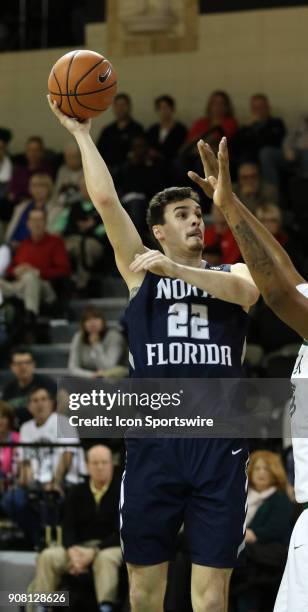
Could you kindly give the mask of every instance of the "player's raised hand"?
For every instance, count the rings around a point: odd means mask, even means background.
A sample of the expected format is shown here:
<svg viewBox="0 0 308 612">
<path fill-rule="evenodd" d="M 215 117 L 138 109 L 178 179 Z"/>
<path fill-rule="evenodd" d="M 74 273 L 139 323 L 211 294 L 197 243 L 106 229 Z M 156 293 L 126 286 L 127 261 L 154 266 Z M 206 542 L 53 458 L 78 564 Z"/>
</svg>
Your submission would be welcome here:
<svg viewBox="0 0 308 612">
<path fill-rule="evenodd" d="M 218 154 L 218 163 L 219 169 L 218 174 L 218 178 L 209 175 L 208 180 L 213 190 L 213 200 L 215 205 L 220 208 L 224 208 L 228 207 L 228 203 L 233 200 L 232 184 L 230 175 L 228 150 L 226 137 L 223 137 L 220 142 Z"/>
<path fill-rule="evenodd" d="M 134 261 L 130 265 L 130 270 L 135 273 L 143 271 L 149 271 L 160 276 L 164 276 L 172 278 L 176 276 L 176 270 L 177 264 L 170 259 L 158 250 L 153 250 L 147 249 L 146 253 L 140 254 L 136 254 Z"/>
<path fill-rule="evenodd" d="M 52 102 L 50 95 L 47 95 L 48 102 L 51 110 L 61 123 L 72 135 L 76 135 L 78 133 L 89 133 L 91 125 L 91 121 L 90 119 L 80 122 L 76 119 L 69 117 L 63 113 L 61 111 L 58 107 L 56 101 Z"/>
<path fill-rule="evenodd" d="M 190 171 L 188 173 L 189 178 L 199 185 L 206 195 L 208 197 L 212 199 L 213 197 L 213 188 L 208 180 L 209 176 L 218 177 L 218 162 L 216 157 L 213 151 L 208 143 L 205 143 L 202 139 L 197 142 L 198 149 L 202 163 L 204 172 L 204 178 L 200 177 L 196 172 Z"/>
</svg>

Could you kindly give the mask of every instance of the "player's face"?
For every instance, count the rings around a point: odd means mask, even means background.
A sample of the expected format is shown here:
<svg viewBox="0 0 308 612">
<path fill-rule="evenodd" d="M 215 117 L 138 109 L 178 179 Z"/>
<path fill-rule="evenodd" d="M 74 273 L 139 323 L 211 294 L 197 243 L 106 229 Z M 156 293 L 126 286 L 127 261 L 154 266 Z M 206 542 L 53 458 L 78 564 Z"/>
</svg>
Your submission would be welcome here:
<svg viewBox="0 0 308 612">
<path fill-rule="evenodd" d="M 253 469 L 252 476 L 252 484 L 255 489 L 260 492 L 269 488 L 273 483 L 273 477 L 270 469 L 266 461 L 260 458 L 256 462 Z"/>
<path fill-rule="evenodd" d="M 179 251 L 179 247 L 184 252 L 191 253 L 193 252 L 198 253 L 202 251 L 204 239 L 204 224 L 200 205 L 191 199 L 187 199 L 179 202 L 170 204 L 166 207 L 164 216 L 165 220 L 164 225 L 159 226 L 162 238 L 161 237 L 162 246 L 166 245 L 169 250 L 175 249 Z"/>
</svg>

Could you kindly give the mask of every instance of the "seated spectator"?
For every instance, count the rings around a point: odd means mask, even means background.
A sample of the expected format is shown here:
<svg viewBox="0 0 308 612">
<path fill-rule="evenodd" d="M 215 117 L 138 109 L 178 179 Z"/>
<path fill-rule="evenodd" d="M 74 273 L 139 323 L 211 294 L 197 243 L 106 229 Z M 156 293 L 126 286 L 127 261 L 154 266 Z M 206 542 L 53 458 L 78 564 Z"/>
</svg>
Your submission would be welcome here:
<svg viewBox="0 0 308 612">
<path fill-rule="evenodd" d="M 64 156 L 64 163 L 60 167 L 57 174 L 55 184 L 55 198 L 57 198 L 71 185 L 79 187 L 79 183 L 83 175 L 81 156 L 79 148 L 74 140 L 66 144 L 63 152 Z"/>
<path fill-rule="evenodd" d="M 2 492 L 6 488 L 13 477 L 17 475 L 17 449 L 10 446 L 0 446 L 0 491 Z M 14 431 L 15 423 L 14 411 L 10 405 L 0 399 L 0 441 L 2 444 L 11 443 L 17 443 L 19 440 L 19 432 Z"/>
<path fill-rule="evenodd" d="M 53 182 L 49 174 L 43 173 L 35 173 L 30 177 L 29 185 L 30 201 L 28 199 L 15 207 L 13 215 L 6 230 L 5 241 L 12 242 L 15 247 L 23 240 L 29 237 L 30 234 L 27 222 L 29 217 L 29 213 L 33 210 L 45 210 L 48 216 L 48 206 L 53 190 Z"/>
<path fill-rule="evenodd" d="M 35 580 L 33 586 L 36 591 L 49 592 L 55 591 L 60 587 L 62 577 L 66 572 L 73 576 L 78 576 L 92 569 L 99 612 L 111 612 L 115 611 L 118 594 L 119 570 L 123 563 L 120 543 L 118 521 L 118 508 L 120 493 L 120 479 L 118 473 L 114 470 L 111 451 L 104 445 L 95 445 L 87 453 L 87 466 L 89 477 L 87 481 L 71 489 L 65 502 L 63 524 L 63 546 L 59 546 L 47 548 L 38 556 Z"/>
<path fill-rule="evenodd" d="M 75 334 L 72 340 L 70 351 L 68 367 L 71 374 L 82 377 L 93 378 L 101 377 L 105 378 L 112 377 L 119 377 L 127 374 L 127 368 L 120 365 L 121 359 L 123 355 L 125 347 L 125 343 L 122 334 L 115 328 L 107 328 L 105 319 L 101 311 L 97 308 L 93 306 L 88 306 L 84 311 L 80 324 L 80 331 Z"/>
<path fill-rule="evenodd" d="M 8 268 L 11 262 L 11 250 L 9 246 L 5 244 L 1 244 L 3 245 L 0 245 L 0 278 L 3 278 L 6 274 Z"/>
<path fill-rule="evenodd" d="M 24 198 L 28 198 L 30 196 L 29 189 L 29 182 L 32 175 L 36 173 L 48 173 L 53 179 L 54 171 L 53 166 L 46 158 L 46 153 L 44 143 L 42 138 L 38 136 L 32 136 L 27 141 L 25 151 L 25 163 L 16 165 L 13 174 L 12 179 L 9 185 L 9 200 L 14 204 L 21 202 Z"/>
<path fill-rule="evenodd" d="M 0 199 L 6 195 L 7 189 L 13 173 L 13 165 L 11 160 L 7 153 L 8 145 L 11 139 L 12 135 L 9 129 L 4 128 L 0 128 Z M 2 218 L 1 214 L 0 218 Z"/>
<path fill-rule="evenodd" d="M 259 220 L 285 249 L 293 262 L 297 269 L 305 275 L 306 269 L 306 263 L 304 254 L 300 248 L 296 237 L 289 236 L 287 232 L 283 228 L 282 210 L 277 205 L 269 202 L 258 206 L 255 212 L 256 216 Z"/>
<path fill-rule="evenodd" d="M 36 493 L 40 497 L 40 493 L 54 491 L 63 494 L 63 487 L 79 483 L 79 463 L 80 455 L 79 448 L 70 446 L 79 442 L 77 430 L 69 424 L 68 418 L 55 412 L 55 400 L 45 388 L 35 388 L 29 393 L 28 408 L 33 418 L 22 425 L 20 431 L 20 442 L 29 444 L 50 443 L 50 446 L 32 447 L 24 447 L 20 450 L 19 465 L 20 469 L 18 485 L 7 491 L 3 497 L 2 505 L 7 515 L 15 521 L 23 530 L 29 542 L 36 546 L 40 544 L 41 540 L 42 517 L 39 513 L 39 503 L 32 504 L 30 496 Z M 63 444 L 63 447 L 52 447 L 52 443 Z M 63 437 L 63 431 L 71 433 L 70 437 Z"/>
<path fill-rule="evenodd" d="M 234 190 L 239 197 L 251 212 L 255 213 L 257 206 L 267 201 L 271 201 L 277 203 L 279 199 L 278 190 L 272 185 L 267 184 L 261 177 L 259 168 L 257 164 L 249 161 L 250 162 L 244 162 L 239 165 L 238 170 L 237 182 L 234 186 Z"/>
<path fill-rule="evenodd" d="M 115 121 L 105 127 L 101 132 L 98 139 L 97 144 L 98 149 L 112 173 L 116 172 L 126 159 L 134 138 L 143 132 L 142 126 L 133 119 L 131 114 L 132 108 L 131 100 L 128 94 L 120 93 L 115 96 L 113 103 L 113 110 L 115 117 Z"/>
<path fill-rule="evenodd" d="M 94 270 L 98 263 L 102 258 L 104 251 L 105 228 L 99 215 L 90 199 L 86 186 L 84 178 L 82 177 L 79 184 L 81 199 L 70 208 L 64 231 L 65 237 L 64 239 L 66 248 L 71 260 L 74 271 L 73 279 L 77 290 L 87 291 Z"/>
<path fill-rule="evenodd" d="M 212 218 L 213 224 L 211 225 L 206 224 L 204 238 L 204 255 L 206 260 L 213 265 L 219 265 L 223 263 L 233 264 L 242 260 L 239 248 L 227 223 L 224 216 L 217 207 L 213 206 L 212 211 Z M 213 254 L 216 256 L 219 252 L 219 259 L 215 258 L 215 263 L 212 259 Z"/>
<path fill-rule="evenodd" d="M 46 213 L 42 210 L 33 210 L 29 212 L 28 225 L 30 237 L 21 242 L 16 252 L 7 274 L 9 280 L 0 279 L 0 289 L 5 298 L 16 297 L 23 301 L 26 314 L 26 322 L 35 329 L 35 321 L 40 309 L 41 301 L 51 305 L 56 301 L 57 295 L 55 290 L 60 289 L 61 283 L 70 276 L 70 262 L 63 242 L 60 237 L 48 234 L 46 230 Z"/>
<path fill-rule="evenodd" d="M 282 145 L 286 130 L 283 120 L 272 116 L 269 100 L 265 94 L 256 94 L 251 97 L 250 104 L 250 120 L 248 124 L 240 129 L 236 138 L 236 143 L 237 156 L 239 160 L 248 158 L 260 163 L 262 175 L 265 181 L 278 188 L 280 181 L 280 172 L 283 159 L 282 152 Z"/>
<path fill-rule="evenodd" d="M 167 182 L 167 167 L 161 159 L 151 157 L 148 145 L 145 137 L 141 135 L 133 139 L 131 148 L 128 155 L 128 159 L 123 165 L 117 176 L 116 185 L 122 203 L 131 217 L 139 232 L 142 236 L 146 229 L 146 213 L 148 201 L 156 193 L 166 187 Z"/>
<path fill-rule="evenodd" d="M 283 151 L 285 160 L 292 163 L 294 167 L 294 171 L 297 176 L 301 178 L 308 178 L 308 116 L 304 116 L 292 130 L 290 130 L 285 139 L 283 145 Z"/>
<path fill-rule="evenodd" d="M 211 95 L 208 101 L 206 109 L 206 116 L 199 119 L 193 124 L 188 133 L 187 139 L 189 143 L 196 141 L 203 137 L 211 131 L 215 132 L 217 130 L 218 135 L 216 139 L 220 139 L 223 134 L 230 140 L 233 138 L 237 131 L 238 125 L 236 120 L 233 115 L 233 110 L 231 100 L 228 94 L 223 91 L 214 91 Z"/>
<path fill-rule="evenodd" d="M 235 571 L 233 580 L 234 586 L 238 580 L 237 588 L 239 593 L 237 609 L 243 612 L 262 612 L 264 608 L 262 604 L 263 591 L 262 586 L 270 586 L 277 590 L 283 571 L 292 526 L 293 506 L 286 493 L 287 483 L 287 477 L 280 456 L 272 451 L 255 451 L 251 456 L 248 471 L 248 483 L 249 481 L 246 541 L 246 566 Z"/>
<path fill-rule="evenodd" d="M 36 373 L 35 370 L 36 365 L 32 354 L 28 347 L 18 347 L 12 350 L 10 358 L 10 368 L 12 373 L 12 377 L 4 383 L 2 395 L 3 400 L 9 404 L 14 410 L 15 419 L 17 424 L 21 424 L 32 417 L 27 408 L 29 394 L 33 389 L 38 387 L 47 389 L 50 394 L 55 396 L 57 391 L 57 386 L 55 381 L 50 377 Z"/>
<path fill-rule="evenodd" d="M 147 132 L 147 138 L 151 151 L 151 155 L 160 156 L 166 160 L 169 160 L 175 157 L 185 140 L 187 132 L 186 127 L 181 123 L 175 119 L 176 102 L 170 95 L 163 95 L 155 99 L 155 109 L 158 115 L 159 122 L 151 126 Z"/>
</svg>

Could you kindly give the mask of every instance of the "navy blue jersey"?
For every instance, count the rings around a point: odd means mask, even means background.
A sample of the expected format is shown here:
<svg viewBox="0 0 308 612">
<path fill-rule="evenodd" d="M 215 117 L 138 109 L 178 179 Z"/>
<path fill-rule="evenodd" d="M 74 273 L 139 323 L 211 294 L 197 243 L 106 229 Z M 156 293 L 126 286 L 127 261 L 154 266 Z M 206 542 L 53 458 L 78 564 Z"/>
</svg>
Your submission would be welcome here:
<svg viewBox="0 0 308 612">
<path fill-rule="evenodd" d="M 171 378 L 242 377 L 242 359 L 248 319 L 247 314 L 241 306 L 220 300 L 181 280 L 158 276 L 148 272 L 135 297 L 130 301 L 125 314 L 129 345 L 131 376 L 135 378 Z M 211 267 L 206 263 L 204 268 L 230 272 L 230 265 Z"/>
</svg>

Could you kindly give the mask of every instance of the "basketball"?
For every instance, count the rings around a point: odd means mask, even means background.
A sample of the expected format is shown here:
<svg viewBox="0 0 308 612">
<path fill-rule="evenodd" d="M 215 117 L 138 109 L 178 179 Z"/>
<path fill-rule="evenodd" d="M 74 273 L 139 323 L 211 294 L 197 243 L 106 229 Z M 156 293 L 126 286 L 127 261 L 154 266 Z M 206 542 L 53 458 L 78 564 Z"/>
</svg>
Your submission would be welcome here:
<svg viewBox="0 0 308 612">
<path fill-rule="evenodd" d="M 48 88 L 52 101 L 56 101 L 60 110 L 67 115 L 79 120 L 84 120 L 98 115 L 110 107 L 117 90 L 117 76 L 110 62 L 103 56 L 95 52 L 87 50 L 76 50 L 63 55 L 54 65 L 50 73 L 48 81 Z"/>
</svg>

